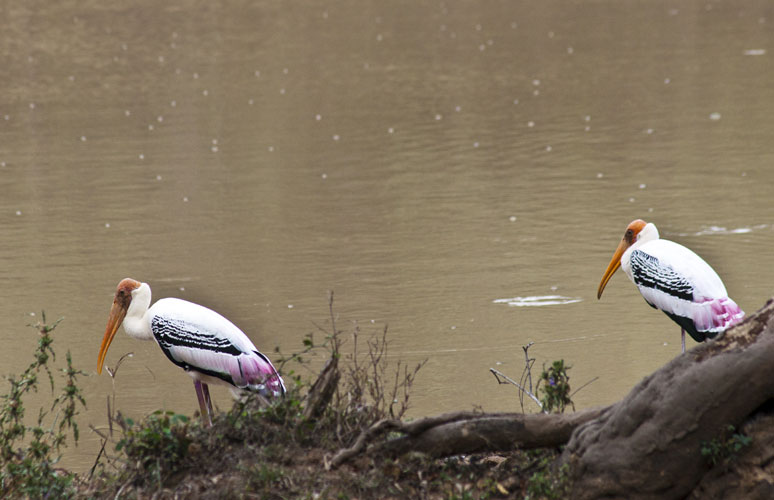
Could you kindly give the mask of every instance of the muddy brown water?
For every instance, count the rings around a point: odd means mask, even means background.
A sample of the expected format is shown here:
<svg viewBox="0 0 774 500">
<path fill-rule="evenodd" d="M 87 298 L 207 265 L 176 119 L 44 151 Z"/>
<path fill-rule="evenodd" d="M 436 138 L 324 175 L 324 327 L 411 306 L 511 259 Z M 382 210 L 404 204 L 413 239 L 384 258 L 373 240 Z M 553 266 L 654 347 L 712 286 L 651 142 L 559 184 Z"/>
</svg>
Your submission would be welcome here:
<svg viewBox="0 0 774 500">
<path fill-rule="evenodd" d="M 429 360 L 414 384 L 412 417 L 456 409 L 519 410 L 514 389 L 496 384 L 490 366 L 518 378 L 523 367 L 521 346 L 531 342 L 537 368 L 561 357 L 570 365 L 573 386 L 600 377 L 573 397 L 578 407 L 612 403 L 648 374 L 679 353 L 679 328 L 648 306 L 621 272 L 610 282 L 601 301 L 594 297 L 599 280 L 629 220 L 640 217 L 657 223 L 663 236 L 692 247 L 722 275 L 731 296 L 749 313 L 774 294 L 772 181 L 774 153 L 773 16 L 768 2 L 669 1 L 513 2 L 184 2 L 140 2 L 30 2 L 4 7 L 0 123 L 0 237 L 2 373 L 17 373 L 28 363 L 36 337 L 28 327 L 44 309 L 50 319 L 65 317 L 55 334 L 60 364 L 66 349 L 90 376 L 82 380 L 89 407 L 80 417 L 83 439 L 64 462 L 81 471 L 92 464 L 100 442 L 87 426 L 106 427 L 105 399 L 113 390 L 109 375 L 95 376 L 97 353 L 116 283 L 127 275 L 150 283 L 155 297 L 176 296 L 206 305 L 231 318 L 267 354 L 298 349 L 305 334 L 327 321 L 327 290 L 334 290 L 339 326 L 349 332 L 356 322 L 365 334 L 389 326 L 390 362 Z M 107 356 L 110 366 L 126 351 L 136 354 L 121 367 L 115 385 L 118 407 L 134 419 L 160 408 L 191 414 L 197 407 L 190 378 L 167 361 L 155 344 L 137 342 L 120 333 Z M 226 391 L 214 389 L 217 405 L 230 405 Z"/>
</svg>

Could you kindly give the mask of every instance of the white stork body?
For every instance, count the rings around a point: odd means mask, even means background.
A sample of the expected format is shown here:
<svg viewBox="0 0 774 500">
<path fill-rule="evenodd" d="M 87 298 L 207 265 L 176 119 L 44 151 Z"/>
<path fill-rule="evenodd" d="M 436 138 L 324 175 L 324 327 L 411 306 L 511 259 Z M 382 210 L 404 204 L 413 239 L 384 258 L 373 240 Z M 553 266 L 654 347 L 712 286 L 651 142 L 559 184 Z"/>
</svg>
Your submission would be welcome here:
<svg viewBox="0 0 774 500">
<path fill-rule="evenodd" d="M 606 284 L 619 265 L 638 289 L 648 304 L 662 311 L 681 326 L 684 352 L 684 337 L 686 330 L 698 343 L 712 337 L 741 321 L 745 314 L 734 301 L 729 298 L 723 282 L 714 270 L 699 256 L 687 248 L 671 241 L 660 239 L 656 225 L 639 220 L 630 224 L 600 284 L 598 298 Z"/>
<path fill-rule="evenodd" d="M 147 284 L 126 279 L 119 284 L 98 361 L 98 371 L 101 371 L 107 349 L 121 323 L 129 336 L 142 340 L 154 339 L 170 361 L 184 369 L 194 380 L 203 420 L 206 413 L 210 422 L 212 412 L 207 384 L 213 383 L 227 386 L 235 397 L 239 397 L 243 391 L 253 391 L 265 396 L 279 396 L 285 393 L 283 381 L 267 357 L 260 353 L 247 336 L 225 317 L 205 307 L 181 299 L 167 298 L 159 300 L 150 308 L 151 290 Z"/>
</svg>

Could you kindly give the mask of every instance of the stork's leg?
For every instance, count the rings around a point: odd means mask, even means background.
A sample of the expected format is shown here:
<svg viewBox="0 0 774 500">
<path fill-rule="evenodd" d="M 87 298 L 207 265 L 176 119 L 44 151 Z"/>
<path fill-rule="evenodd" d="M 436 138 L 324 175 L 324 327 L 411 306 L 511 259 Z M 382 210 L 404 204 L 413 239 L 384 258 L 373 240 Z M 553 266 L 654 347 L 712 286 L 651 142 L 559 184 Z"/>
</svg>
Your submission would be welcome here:
<svg viewBox="0 0 774 500">
<path fill-rule="evenodd" d="M 682 327 L 681 329 L 681 333 L 682 349 L 682 353 L 685 353 L 686 346 L 685 343 L 685 331 Z"/>
<path fill-rule="evenodd" d="M 206 391 L 207 397 L 209 400 L 209 394 L 207 386 L 198 380 L 194 380 L 194 383 L 200 408 L 200 413 L 203 424 L 207 424 L 212 425 L 211 418 L 206 405 L 204 392 Z"/>
<path fill-rule="evenodd" d="M 206 405 L 208 413 L 210 423 L 210 427 L 212 423 L 212 418 L 214 414 L 212 405 L 209 391 L 207 383 L 202 383 L 202 387 Z"/>
</svg>

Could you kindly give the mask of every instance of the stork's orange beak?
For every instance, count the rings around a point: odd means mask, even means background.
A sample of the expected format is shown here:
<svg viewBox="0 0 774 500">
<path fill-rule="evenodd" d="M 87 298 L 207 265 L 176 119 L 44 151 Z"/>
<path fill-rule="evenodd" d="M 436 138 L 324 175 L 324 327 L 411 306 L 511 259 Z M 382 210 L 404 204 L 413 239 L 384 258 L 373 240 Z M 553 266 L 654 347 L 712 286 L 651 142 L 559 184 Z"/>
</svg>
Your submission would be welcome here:
<svg viewBox="0 0 774 500">
<path fill-rule="evenodd" d="M 114 300 L 110 313 L 104 336 L 101 345 L 98 357 L 97 373 L 101 374 L 106 354 L 111 343 L 127 312 L 128 304 L 121 304 L 118 300 Z"/>
<path fill-rule="evenodd" d="M 601 296 L 605 287 L 615 272 L 621 266 L 621 258 L 626 250 L 629 246 L 625 239 L 622 239 L 611 260 L 605 272 L 599 285 L 597 294 L 598 300 Z"/>
</svg>

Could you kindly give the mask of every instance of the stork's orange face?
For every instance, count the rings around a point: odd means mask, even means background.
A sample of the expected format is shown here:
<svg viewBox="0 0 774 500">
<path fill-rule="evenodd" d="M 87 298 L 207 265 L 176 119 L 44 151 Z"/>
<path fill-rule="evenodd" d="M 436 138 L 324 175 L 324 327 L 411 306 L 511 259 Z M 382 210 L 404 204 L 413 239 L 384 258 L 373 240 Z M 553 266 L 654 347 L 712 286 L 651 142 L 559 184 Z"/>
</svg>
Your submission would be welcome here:
<svg viewBox="0 0 774 500">
<path fill-rule="evenodd" d="M 141 283 L 132 279 L 126 278 L 119 283 L 111 309 L 106 329 L 101 345 L 98 357 L 98 363 L 97 372 L 101 373 L 107 351 L 119 327 L 122 323 L 132 299 L 132 291 L 140 287 Z"/>
<path fill-rule="evenodd" d="M 598 299 L 600 298 L 606 285 L 621 264 L 621 259 L 625 251 L 633 244 L 637 241 L 638 236 L 647 223 L 643 220 L 637 219 L 628 225 L 623 237 L 616 250 L 603 276 L 598 288 Z"/>
</svg>

